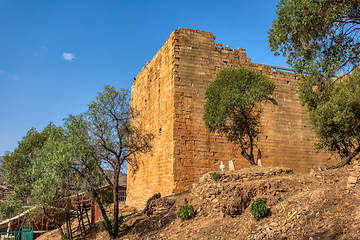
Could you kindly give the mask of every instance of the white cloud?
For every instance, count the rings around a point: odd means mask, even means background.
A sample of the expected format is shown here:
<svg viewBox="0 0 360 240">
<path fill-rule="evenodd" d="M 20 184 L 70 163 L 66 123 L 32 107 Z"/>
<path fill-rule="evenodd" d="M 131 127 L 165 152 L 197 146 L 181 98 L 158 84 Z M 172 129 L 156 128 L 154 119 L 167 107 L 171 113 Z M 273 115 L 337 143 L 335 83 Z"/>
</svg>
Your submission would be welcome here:
<svg viewBox="0 0 360 240">
<path fill-rule="evenodd" d="M 5 71 L 4 71 L 0 69 L 0 74 L 5 74 Z"/>
<path fill-rule="evenodd" d="M 64 60 L 68 61 L 72 61 L 74 58 L 75 60 L 75 58 L 74 54 L 70 53 L 63 53 L 62 56 Z"/>
</svg>

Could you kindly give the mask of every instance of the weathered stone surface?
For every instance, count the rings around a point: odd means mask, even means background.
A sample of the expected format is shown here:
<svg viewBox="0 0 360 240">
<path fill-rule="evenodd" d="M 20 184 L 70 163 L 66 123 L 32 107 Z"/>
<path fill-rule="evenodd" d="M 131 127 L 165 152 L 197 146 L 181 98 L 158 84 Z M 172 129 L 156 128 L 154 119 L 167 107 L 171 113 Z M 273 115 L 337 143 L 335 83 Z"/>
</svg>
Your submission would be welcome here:
<svg viewBox="0 0 360 240">
<path fill-rule="evenodd" d="M 230 160 L 229 163 L 229 171 L 234 171 L 235 169 L 234 163 L 233 160 Z"/>
<path fill-rule="evenodd" d="M 353 165 L 353 169 L 357 171 L 360 171 L 360 166 L 359 165 L 355 165 L 354 167 Z"/>
<path fill-rule="evenodd" d="M 132 85 L 131 106 L 137 109 L 141 115 L 139 126 L 145 132 L 152 132 L 155 136 L 152 153 L 138 156 L 139 168 L 135 173 L 130 165 L 128 171 L 127 205 L 143 208 L 147 199 L 159 191 L 164 196 L 178 193 L 190 188 L 191 184 L 197 182 L 200 176 L 210 171 L 219 171 L 220 161 L 227 162 L 232 159 L 237 168 L 249 165 L 232 143 L 228 143 L 227 139 L 209 132 L 206 128 L 202 119 L 205 93 L 206 88 L 222 68 L 237 66 L 247 66 L 269 76 L 275 82 L 276 88 L 271 102 L 264 104 L 261 119 L 263 134 L 259 137 L 258 145 L 262 153 L 262 164 L 266 166 L 282 166 L 292 168 L 296 172 L 304 173 L 317 166 L 333 163 L 326 160 L 328 156 L 320 154 L 316 155 L 314 150 L 313 143 L 308 139 L 314 139 L 306 114 L 298 99 L 296 78 L 293 73 L 274 70 L 269 66 L 252 63 L 251 59 L 247 57 L 244 49 L 238 48 L 237 50 L 214 43 L 215 38 L 212 33 L 203 31 L 180 28 L 172 33 L 164 45 L 154 57 L 140 72 Z"/>
<path fill-rule="evenodd" d="M 355 187 L 357 183 L 358 178 L 359 177 L 355 176 L 350 175 L 347 182 L 347 187 L 350 188 Z"/>
</svg>

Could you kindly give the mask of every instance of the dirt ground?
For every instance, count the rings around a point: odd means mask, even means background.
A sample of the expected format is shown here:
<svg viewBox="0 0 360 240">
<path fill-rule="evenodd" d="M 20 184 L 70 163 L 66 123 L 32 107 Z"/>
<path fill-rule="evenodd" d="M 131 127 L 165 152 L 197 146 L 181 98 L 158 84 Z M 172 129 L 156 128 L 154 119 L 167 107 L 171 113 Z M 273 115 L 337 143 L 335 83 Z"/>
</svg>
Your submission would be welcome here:
<svg viewBox="0 0 360 240">
<path fill-rule="evenodd" d="M 125 219 L 126 226 L 116 239 L 236 239 L 258 240 L 267 239 L 359 239 L 360 229 L 360 184 L 358 183 L 353 187 L 347 187 L 348 176 L 355 171 L 359 171 L 359 167 L 347 166 L 340 169 L 317 172 L 309 174 L 294 174 L 291 169 L 282 168 L 254 167 L 223 173 L 218 181 L 214 181 L 209 173 L 203 176 L 197 184 L 190 190 L 181 194 L 162 198 L 151 202 L 147 209 L 146 214 L 142 211 L 135 212 L 128 208 L 124 207 L 122 209 Z M 259 220 L 254 219 L 250 212 L 250 204 L 259 197 L 267 198 L 268 216 Z M 180 205 L 184 204 L 185 197 L 189 204 L 193 205 L 195 210 L 195 218 L 184 221 L 175 217 Z M 84 239 L 109 239 L 109 235 L 97 225 Z M 37 239 L 61 239 L 51 232 Z"/>
</svg>

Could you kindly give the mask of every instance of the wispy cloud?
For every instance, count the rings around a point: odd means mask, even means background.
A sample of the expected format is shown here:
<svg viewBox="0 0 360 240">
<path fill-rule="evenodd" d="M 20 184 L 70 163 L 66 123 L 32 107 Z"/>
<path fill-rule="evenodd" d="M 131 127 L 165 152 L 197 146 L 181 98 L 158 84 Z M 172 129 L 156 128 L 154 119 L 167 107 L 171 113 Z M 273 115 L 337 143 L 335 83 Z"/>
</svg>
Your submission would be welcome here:
<svg viewBox="0 0 360 240">
<path fill-rule="evenodd" d="M 19 80 L 20 78 L 19 77 L 15 75 L 10 75 L 12 76 L 8 76 L 13 80 Z"/>
<path fill-rule="evenodd" d="M 68 61 L 72 61 L 74 58 L 75 60 L 75 58 L 74 54 L 70 53 L 63 53 L 62 56 L 64 60 Z"/>
<path fill-rule="evenodd" d="M 0 69 L 0 74 L 5 74 L 5 71 L 4 71 Z"/>
</svg>

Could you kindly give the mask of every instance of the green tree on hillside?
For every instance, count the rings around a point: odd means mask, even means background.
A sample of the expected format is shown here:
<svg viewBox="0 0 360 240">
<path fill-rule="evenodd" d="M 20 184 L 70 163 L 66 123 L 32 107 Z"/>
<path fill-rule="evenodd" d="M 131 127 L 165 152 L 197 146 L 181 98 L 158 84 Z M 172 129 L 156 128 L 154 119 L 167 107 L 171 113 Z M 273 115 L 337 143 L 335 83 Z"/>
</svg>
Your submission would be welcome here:
<svg viewBox="0 0 360 240">
<path fill-rule="evenodd" d="M 260 118 L 261 108 L 259 104 L 267 101 L 275 88 L 275 84 L 264 75 L 245 67 L 240 67 L 236 68 L 229 68 L 223 69 L 217 74 L 216 78 L 207 88 L 205 94 L 205 102 L 203 120 L 205 121 L 205 125 L 211 132 L 215 132 L 227 137 L 228 141 L 232 142 L 241 148 L 243 157 L 248 160 L 251 165 L 256 165 L 253 152 L 256 145 L 256 141 L 260 132 Z"/>
<path fill-rule="evenodd" d="M 41 206 L 45 215 L 49 218 L 54 209 L 63 209 L 67 212 L 67 197 L 80 192 L 89 192 L 96 200 L 102 212 L 105 223 L 105 227 L 112 238 L 119 234 L 119 205 L 118 197 L 120 169 L 126 161 L 136 167 L 136 154 L 151 150 L 150 144 L 153 134 L 141 134 L 135 123 L 137 112 L 129 107 L 129 91 L 125 89 L 117 90 L 113 87 L 105 86 L 104 91 L 98 94 L 95 101 L 89 103 L 89 110 L 85 113 L 77 116 L 71 115 L 64 120 L 64 125 L 56 128 L 52 123 L 40 133 L 33 129 L 27 134 L 14 152 L 6 155 L 3 166 L 1 170 L 7 182 L 14 185 L 15 190 L 19 188 L 21 194 L 16 198 L 20 200 L 19 206 L 28 202 L 34 205 Z M 100 200 L 98 189 L 106 183 L 111 186 L 114 199 L 114 218 L 113 223 L 109 218 L 104 205 Z M 13 205 L 7 205 L 5 210 L 9 211 Z M 61 225 L 60 219 L 55 219 L 57 224 Z M 112 176 L 106 174 L 110 169 Z"/>
<path fill-rule="evenodd" d="M 359 140 L 360 130 L 358 126 L 360 122 L 358 111 L 360 104 L 358 97 L 359 76 L 360 50 L 360 43 L 358 35 L 360 31 L 360 2 L 356 0 L 301 0 L 297 1 L 287 0 L 280 0 L 276 12 L 277 16 L 269 32 L 269 44 L 271 49 L 277 55 L 281 53 L 286 57 L 288 62 L 299 75 L 299 95 L 302 103 L 306 108 L 318 140 L 317 147 L 340 155 L 342 160 L 332 168 L 344 166 L 359 152 Z"/>
<path fill-rule="evenodd" d="M 50 225 L 56 226 L 60 229 L 63 222 L 63 217 L 68 209 L 68 197 L 77 193 L 87 191 L 89 185 L 84 183 L 75 170 L 80 168 L 84 172 L 90 166 L 86 161 L 85 153 L 89 153 L 89 144 L 78 134 L 74 134 L 68 126 L 62 127 L 57 127 L 51 123 L 40 132 L 33 129 L 30 130 L 12 153 L 7 153 L 5 163 L 1 169 L 4 180 L 14 186 L 14 190 L 1 205 L 1 210 L 7 218 L 11 214 L 18 213 L 23 205 L 37 206 L 37 208 L 31 212 L 36 214 L 33 217 L 45 216 Z M 97 181 L 92 181 L 92 187 L 99 187 L 101 183 L 101 179 L 97 176 Z M 96 165 L 93 166 L 90 172 L 95 175 Z M 77 131 L 82 130 L 78 124 L 75 130 Z"/>
<path fill-rule="evenodd" d="M 94 150 L 92 157 L 94 158 L 98 168 L 107 183 L 111 186 L 114 200 L 114 222 L 112 225 L 110 221 L 105 221 L 105 226 L 111 237 L 117 236 L 119 231 L 119 190 L 119 179 L 121 168 L 126 161 L 135 167 L 137 163 L 136 158 L 137 154 L 146 152 L 151 149 L 150 143 L 153 138 L 153 134 L 142 134 L 137 127 L 136 120 L 138 113 L 136 110 L 130 107 L 130 92 L 126 89 L 117 90 L 113 87 L 105 86 L 103 92 L 98 93 L 96 100 L 90 103 L 84 119 L 88 126 L 88 131 L 90 142 Z M 113 174 L 112 178 L 107 175 L 105 170 L 111 170 Z M 106 215 L 106 211 L 102 209 L 103 216 Z"/>
<path fill-rule="evenodd" d="M 335 77 L 340 71 L 343 73 L 350 73 L 359 65 L 360 55 L 359 27 L 360 21 L 360 2 L 356 0 L 280 0 L 277 6 L 276 17 L 269 32 L 269 45 L 271 49 L 277 55 L 281 54 L 286 57 L 288 62 L 297 72 L 327 79 Z"/>
<path fill-rule="evenodd" d="M 329 168 L 336 168 L 341 167 L 349 163 L 360 151 L 360 73 L 359 69 L 355 69 L 349 76 L 345 77 L 338 81 L 335 81 L 324 90 L 317 105 L 309 110 L 308 114 L 317 137 L 316 147 L 332 153 L 338 153 L 342 160 L 337 164 Z"/>
<path fill-rule="evenodd" d="M 7 152 L 4 157 L 0 171 L 1 176 L 7 184 L 11 184 L 14 188 L 13 192 L 7 196 L 5 201 L 1 203 L 0 209 L 4 214 L 5 217 L 9 217 L 11 214 L 18 213 L 22 205 L 28 204 L 27 200 L 31 195 L 33 188 L 33 184 L 39 177 L 38 172 L 34 171 L 34 169 L 38 164 L 35 156 L 38 151 L 40 151 L 47 140 L 56 127 L 54 124 L 50 123 L 40 132 L 33 128 L 28 131 L 21 141 L 18 142 L 18 145 L 13 152 Z"/>
</svg>

